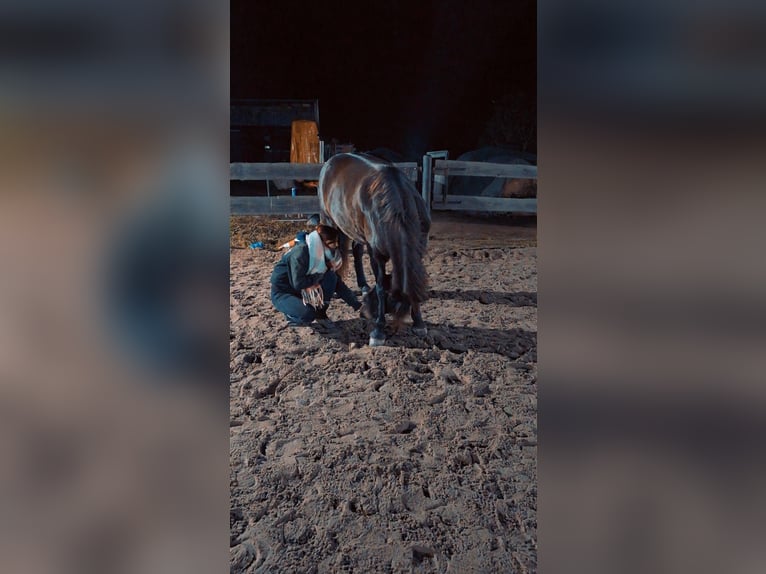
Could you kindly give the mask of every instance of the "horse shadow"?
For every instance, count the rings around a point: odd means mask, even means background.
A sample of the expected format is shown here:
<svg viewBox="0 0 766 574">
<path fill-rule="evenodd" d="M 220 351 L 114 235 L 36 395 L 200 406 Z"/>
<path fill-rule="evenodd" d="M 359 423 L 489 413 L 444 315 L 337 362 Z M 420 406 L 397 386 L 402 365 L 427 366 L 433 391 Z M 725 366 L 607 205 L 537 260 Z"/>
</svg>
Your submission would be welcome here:
<svg viewBox="0 0 766 574">
<path fill-rule="evenodd" d="M 413 333 L 411 325 L 403 325 L 396 334 L 389 323 L 386 327 L 386 346 L 411 348 L 430 349 L 434 347 L 460 354 L 470 351 L 497 354 L 522 363 L 537 361 L 537 332 L 517 328 L 499 329 L 427 323 L 428 333 L 424 338 Z M 368 344 L 372 323 L 360 318 L 335 321 L 335 329 L 328 329 L 318 325 L 314 328 L 321 335 L 347 345 L 354 343 L 360 347 Z"/>
<path fill-rule="evenodd" d="M 429 293 L 429 300 L 446 300 L 469 301 L 478 301 L 483 304 L 496 304 L 507 305 L 513 307 L 521 307 L 530 306 L 537 307 L 537 292 L 517 292 L 511 293 L 490 291 L 468 290 L 458 290 L 431 290 Z"/>
</svg>

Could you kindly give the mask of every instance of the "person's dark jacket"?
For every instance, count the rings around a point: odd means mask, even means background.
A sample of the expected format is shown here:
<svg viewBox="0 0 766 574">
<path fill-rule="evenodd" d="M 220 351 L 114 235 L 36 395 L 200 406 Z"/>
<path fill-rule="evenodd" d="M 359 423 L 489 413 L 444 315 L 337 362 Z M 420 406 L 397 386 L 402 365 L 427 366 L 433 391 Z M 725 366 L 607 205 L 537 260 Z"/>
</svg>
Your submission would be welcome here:
<svg viewBox="0 0 766 574">
<path fill-rule="evenodd" d="M 319 283 L 324 275 L 323 273 L 307 275 L 309 264 L 309 251 L 307 243 L 297 243 L 294 247 L 287 252 L 276 265 L 271 276 L 271 281 L 272 289 L 281 292 L 288 292 L 300 296 L 300 291 L 308 287 Z"/>
</svg>

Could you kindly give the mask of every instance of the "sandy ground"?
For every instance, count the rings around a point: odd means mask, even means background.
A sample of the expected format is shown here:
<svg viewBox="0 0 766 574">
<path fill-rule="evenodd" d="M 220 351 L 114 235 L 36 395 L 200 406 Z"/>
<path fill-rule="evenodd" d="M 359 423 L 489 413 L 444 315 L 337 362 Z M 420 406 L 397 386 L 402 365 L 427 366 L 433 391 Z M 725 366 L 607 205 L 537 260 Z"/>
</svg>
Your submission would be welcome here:
<svg viewBox="0 0 766 574">
<path fill-rule="evenodd" d="M 367 347 L 370 325 L 339 300 L 334 300 L 328 314 L 340 327 L 336 333 L 315 328 L 289 329 L 269 300 L 269 275 L 281 252 L 268 250 L 291 236 L 302 224 L 254 218 L 232 219 L 230 365 L 231 572 L 329 572 L 382 573 L 404 572 L 503 573 L 536 571 L 537 333 L 536 229 L 533 222 L 478 220 L 438 213 L 434 218 L 426 263 L 432 290 L 422 312 L 430 332 L 426 338 L 416 337 L 410 329 L 390 336 L 385 347 Z M 265 242 L 266 250 L 236 248 L 257 240 Z"/>
</svg>

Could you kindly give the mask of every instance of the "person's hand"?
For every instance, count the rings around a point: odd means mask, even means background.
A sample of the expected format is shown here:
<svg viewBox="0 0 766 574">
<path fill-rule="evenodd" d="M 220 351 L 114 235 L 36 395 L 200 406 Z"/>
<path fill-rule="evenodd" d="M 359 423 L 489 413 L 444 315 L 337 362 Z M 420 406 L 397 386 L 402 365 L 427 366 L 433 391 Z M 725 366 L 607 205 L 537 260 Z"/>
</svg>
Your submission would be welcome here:
<svg viewBox="0 0 766 574">
<path fill-rule="evenodd" d="M 316 309 L 321 308 L 324 303 L 322 285 L 316 284 L 301 290 L 304 305 L 310 305 Z"/>
</svg>

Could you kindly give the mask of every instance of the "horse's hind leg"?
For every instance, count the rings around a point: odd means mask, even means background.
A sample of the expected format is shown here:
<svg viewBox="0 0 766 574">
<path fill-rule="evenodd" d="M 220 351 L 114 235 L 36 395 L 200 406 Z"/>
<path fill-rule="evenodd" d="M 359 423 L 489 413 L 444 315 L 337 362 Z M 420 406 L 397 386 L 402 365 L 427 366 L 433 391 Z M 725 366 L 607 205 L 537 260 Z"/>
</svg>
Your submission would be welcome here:
<svg viewBox="0 0 766 574">
<path fill-rule="evenodd" d="M 420 309 L 420 303 L 413 303 L 411 309 L 411 315 L 413 322 L 413 330 L 416 335 L 423 337 L 427 335 L 427 328 L 421 314 Z"/>
<path fill-rule="evenodd" d="M 386 296 L 383 284 L 383 278 L 385 271 L 385 262 L 377 257 L 372 257 L 373 265 L 376 276 L 376 284 L 375 293 L 378 301 L 377 314 L 375 327 L 370 335 L 369 346 L 382 346 L 385 342 L 385 322 Z"/>
<path fill-rule="evenodd" d="M 378 260 L 375 257 L 372 248 L 368 246 L 368 255 L 370 259 L 370 265 L 377 283 L 382 284 L 380 277 L 384 276 L 385 270 L 385 262 L 379 264 Z"/>
</svg>

